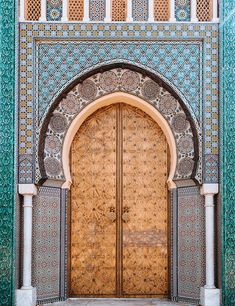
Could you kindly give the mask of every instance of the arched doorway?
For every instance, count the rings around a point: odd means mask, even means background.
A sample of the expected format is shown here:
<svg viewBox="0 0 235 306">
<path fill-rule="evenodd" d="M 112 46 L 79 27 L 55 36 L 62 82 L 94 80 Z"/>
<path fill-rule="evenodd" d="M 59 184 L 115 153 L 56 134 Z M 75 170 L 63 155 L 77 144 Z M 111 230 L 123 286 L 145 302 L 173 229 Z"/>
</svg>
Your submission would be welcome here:
<svg viewBox="0 0 235 306">
<path fill-rule="evenodd" d="M 84 121 L 74 138 L 71 149 L 71 172 L 72 176 L 70 218 L 70 250 L 69 255 L 70 295 L 74 296 L 139 297 L 162 297 L 168 295 L 168 247 L 168 212 L 167 189 L 168 167 L 168 147 L 166 137 L 157 123 L 148 115 L 136 107 L 123 103 L 116 103 L 99 109 Z"/>
</svg>

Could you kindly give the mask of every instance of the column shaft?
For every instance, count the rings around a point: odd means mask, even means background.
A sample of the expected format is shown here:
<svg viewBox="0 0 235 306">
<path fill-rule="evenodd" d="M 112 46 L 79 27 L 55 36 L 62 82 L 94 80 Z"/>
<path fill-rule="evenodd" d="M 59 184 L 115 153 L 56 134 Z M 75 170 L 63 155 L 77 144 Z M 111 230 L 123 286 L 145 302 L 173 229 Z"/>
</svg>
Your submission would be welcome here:
<svg viewBox="0 0 235 306">
<path fill-rule="evenodd" d="M 107 22 L 111 22 L 111 14 L 112 16 L 111 11 L 112 9 L 111 4 L 111 0 L 106 0 L 105 3 L 106 7 L 105 8 L 105 20 L 103 21 Z"/>
<path fill-rule="evenodd" d="M 154 22 L 154 0 L 149 0 L 148 3 L 148 14 L 149 14 L 148 18 L 148 22 Z"/>
<path fill-rule="evenodd" d="M 215 22 L 219 22 L 218 13 L 218 0 L 213 0 L 213 4 L 211 5 L 213 5 L 212 10 L 212 21 Z"/>
<path fill-rule="evenodd" d="M 90 8 L 89 10 L 90 0 L 84 0 L 84 16 L 83 21 L 85 22 L 89 22 L 90 20 L 89 16 L 89 12 Z"/>
<path fill-rule="evenodd" d="M 206 225 L 206 284 L 205 288 L 215 288 L 214 283 L 214 195 L 212 194 L 206 194 L 205 197 L 205 205 Z"/>
<path fill-rule="evenodd" d="M 191 22 L 198 22 L 197 13 L 197 0 L 191 0 Z"/>
<path fill-rule="evenodd" d="M 24 249 L 23 258 L 23 288 L 25 289 L 29 287 L 30 289 L 31 287 L 31 276 L 32 256 L 32 195 L 24 195 L 24 203 L 23 207 L 24 211 L 24 243 L 23 241 L 24 246 L 23 251 Z"/>
<path fill-rule="evenodd" d="M 19 21 L 24 22 L 25 20 L 25 0 L 20 0 L 20 12 Z"/>
<path fill-rule="evenodd" d="M 47 19 L 46 15 L 47 7 L 47 1 L 45 0 L 41 0 L 41 15 L 39 19 L 39 21 L 45 22 Z"/>
<path fill-rule="evenodd" d="M 133 21 L 132 12 L 132 0 L 127 0 L 127 16 L 126 21 L 128 22 L 132 22 Z"/>
<path fill-rule="evenodd" d="M 68 20 L 68 0 L 63 0 L 62 3 L 62 16 L 61 21 L 63 22 L 67 22 Z"/>
<path fill-rule="evenodd" d="M 175 0 L 170 0 L 170 17 L 169 22 L 175 22 L 176 21 L 175 14 Z"/>
</svg>

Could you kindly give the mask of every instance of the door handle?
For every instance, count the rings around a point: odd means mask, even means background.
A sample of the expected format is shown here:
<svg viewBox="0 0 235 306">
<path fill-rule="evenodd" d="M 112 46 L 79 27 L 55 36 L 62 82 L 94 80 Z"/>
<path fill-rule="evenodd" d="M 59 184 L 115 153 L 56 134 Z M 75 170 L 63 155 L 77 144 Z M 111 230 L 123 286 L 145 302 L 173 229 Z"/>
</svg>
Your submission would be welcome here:
<svg viewBox="0 0 235 306">
<path fill-rule="evenodd" d="M 129 207 L 124 207 L 123 210 L 122 219 L 125 223 L 129 221 L 130 220 L 129 211 L 130 211 Z"/>
<path fill-rule="evenodd" d="M 115 207 L 109 207 L 109 210 L 107 214 L 108 219 L 112 222 L 114 222 L 116 219 L 116 211 Z"/>
</svg>

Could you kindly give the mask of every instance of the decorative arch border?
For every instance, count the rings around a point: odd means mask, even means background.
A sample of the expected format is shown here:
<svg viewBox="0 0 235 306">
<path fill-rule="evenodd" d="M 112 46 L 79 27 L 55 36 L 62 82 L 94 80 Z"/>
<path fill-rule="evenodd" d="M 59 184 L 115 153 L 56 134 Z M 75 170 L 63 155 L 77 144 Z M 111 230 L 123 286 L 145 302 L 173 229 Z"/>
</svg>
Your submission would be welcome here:
<svg viewBox="0 0 235 306">
<path fill-rule="evenodd" d="M 171 157 L 171 167 L 168 181 L 171 186 L 173 180 L 194 179 L 200 183 L 202 179 L 202 170 L 200 148 L 200 130 L 197 123 L 191 115 L 186 106 L 173 90 L 160 79 L 146 74 L 141 71 L 137 68 L 129 67 L 120 67 L 114 68 L 109 66 L 102 70 L 91 73 L 78 80 L 76 84 L 71 84 L 67 90 L 52 106 L 49 112 L 42 123 L 41 132 L 39 140 L 39 172 L 36 181 L 43 179 L 62 180 L 64 188 L 69 188 L 71 181 L 69 166 L 69 151 L 72 140 L 83 121 L 94 111 L 100 107 L 113 103 L 121 102 L 125 102 L 140 108 L 150 115 L 158 123 L 165 133 L 169 145 Z"/>
<path fill-rule="evenodd" d="M 98 64 L 92 66 L 75 75 L 75 76 L 65 83 L 60 89 L 54 97 L 51 102 L 45 110 L 44 113 L 40 119 L 35 118 L 39 120 L 38 125 L 41 127 L 44 123 L 45 120 L 53 109 L 55 108 L 63 96 L 67 94 L 74 86 L 83 81 L 87 78 L 99 72 L 104 72 L 116 68 L 129 69 L 138 72 L 143 75 L 147 75 L 148 76 L 155 81 L 160 84 L 170 92 L 178 99 L 185 111 L 188 111 L 194 122 L 197 129 L 199 128 L 198 120 L 189 102 L 178 88 L 167 78 L 163 75 L 157 71 L 151 68 L 146 66 L 139 63 L 138 64 L 132 61 L 129 61 L 125 59 L 116 59 L 114 60 L 104 61 Z"/>
</svg>

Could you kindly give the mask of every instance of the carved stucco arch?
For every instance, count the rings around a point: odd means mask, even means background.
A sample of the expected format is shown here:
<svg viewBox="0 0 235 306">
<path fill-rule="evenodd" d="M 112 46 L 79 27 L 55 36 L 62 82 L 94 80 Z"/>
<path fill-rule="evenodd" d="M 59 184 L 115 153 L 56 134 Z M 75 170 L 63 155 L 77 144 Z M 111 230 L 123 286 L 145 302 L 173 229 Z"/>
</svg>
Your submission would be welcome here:
<svg viewBox="0 0 235 306">
<path fill-rule="evenodd" d="M 124 102 L 140 108 L 153 118 L 159 125 L 165 133 L 170 148 L 171 162 L 170 172 L 168 180 L 169 184 L 172 185 L 173 180 L 184 179 L 195 179 L 200 182 L 201 180 L 201 162 L 199 159 L 199 140 L 200 130 L 196 121 L 180 98 L 163 82 L 139 71 L 139 69 L 131 69 L 125 66 L 121 68 L 105 67 L 105 69 L 94 73 L 90 73 L 77 84 L 70 87 L 66 94 L 62 95 L 51 109 L 50 115 L 46 117 L 42 125 L 40 141 L 39 158 L 40 177 L 62 181 L 64 187 L 69 187 L 71 180 L 69 166 L 69 150 L 74 136 L 82 123 L 92 112 L 101 107 L 110 104 L 120 102 Z"/>
</svg>

